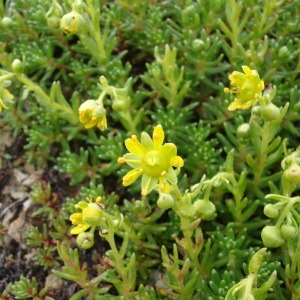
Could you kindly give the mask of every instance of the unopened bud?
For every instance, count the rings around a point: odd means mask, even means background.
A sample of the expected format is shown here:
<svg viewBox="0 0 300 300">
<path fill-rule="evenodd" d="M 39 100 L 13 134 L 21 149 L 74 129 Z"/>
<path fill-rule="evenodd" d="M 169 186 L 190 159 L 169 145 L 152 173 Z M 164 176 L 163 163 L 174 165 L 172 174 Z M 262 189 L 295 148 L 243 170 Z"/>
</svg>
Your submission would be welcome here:
<svg viewBox="0 0 300 300">
<path fill-rule="evenodd" d="M 46 17 L 47 23 L 50 28 L 57 29 L 60 27 L 60 20 L 63 14 L 63 9 L 60 4 L 59 4 L 55 1 L 53 1 L 51 6 L 49 10 L 46 14 Z"/>
<path fill-rule="evenodd" d="M 87 249 L 91 248 L 94 244 L 94 234 L 90 232 L 83 232 L 79 234 L 78 235 L 76 241 L 79 247 L 83 249 Z"/>
<path fill-rule="evenodd" d="M 84 19 L 81 14 L 78 13 L 74 11 L 71 12 L 63 16 L 60 21 L 60 26 L 63 31 L 67 34 L 75 34 L 79 32 L 83 27 L 85 23 Z"/>
<path fill-rule="evenodd" d="M 277 119 L 280 115 L 280 109 L 272 103 L 270 103 L 263 107 L 262 106 L 260 111 L 262 119 L 265 121 L 272 121 Z"/>
<path fill-rule="evenodd" d="M 113 110 L 117 112 L 123 112 L 128 110 L 128 105 L 129 101 L 123 101 L 126 100 L 116 98 L 113 102 L 112 105 Z"/>
<path fill-rule="evenodd" d="M 270 204 L 267 204 L 264 208 L 264 214 L 269 218 L 276 218 L 278 216 L 279 212 L 278 208 L 274 205 L 269 203 Z"/>
<path fill-rule="evenodd" d="M 159 200 L 158 198 L 157 205 L 158 207 L 166 210 L 172 207 L 174 203 L 174 199 L 173 198 L 170 194 L 160 193 Z"/>
<path fill-rule="evenodd" d="M 12 64 L 12 69 L 15 73 L 20 74 L 22 74 L 23 70 L 23 66 L 22 62 L 18 59 L 15 59 Z"/>
<path fill-rule="evenodd" d="M 1 22 L 3 26 L 7 26 L 5 27 L 11 26 L 14 22 L 12 18 L 8 17 L 4 17 Z"/>
<path fill-rule="evenodd" d="M 281 231 L 282 236 L 287 239 L 292 238 L 294 238 L 295 237 L 297 233 L 297 229 L 293 226 L 289 224 L 283 224 L 280 229 Z"/>
<path fill-rule="evenodd" d="M 281 246 L 284 244 L 285 240 L 282 235 L 279 229 L 275 226 L 265 226 L 262 231 L 261 234 L 262 239 L 265 246 L 265 247 L 270 248 L 276 248 Z"/>
<path fill-rule="evenodd" d="M 193 204 L 194 207 L 196 211 L 200 218 L 206 220 L 210 220 L 214 219 L 216 215 L 215 210 L 216 212 L 216 208 L 214 204 L 210 201 L 200 200 L 196 200 Z"/>
<path fill-rule="evenodd" d="M 295 185 L 300 184 L 300 166 L 296 164 L 292 164 L 290 167 L 283 172 L 283 178 L 288 182 L 291 184 Z"/>
<path fill-rule="evenodd" d="M 249 133 L 250 127 L 248 123 L 243 123 L 245 124 L 241 124 L 237 129 L 237 136 L 240 138 L 247 138 L 249 137 Z"/>
</svg>

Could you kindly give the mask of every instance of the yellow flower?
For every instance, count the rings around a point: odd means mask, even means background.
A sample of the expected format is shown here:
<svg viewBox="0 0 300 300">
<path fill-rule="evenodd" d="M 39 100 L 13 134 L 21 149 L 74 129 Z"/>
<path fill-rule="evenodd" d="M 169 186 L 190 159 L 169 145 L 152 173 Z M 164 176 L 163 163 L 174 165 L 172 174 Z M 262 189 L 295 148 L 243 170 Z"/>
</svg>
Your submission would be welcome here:
<svg viewBox="0 0 300 300">
<path fill-rule="evenodd" d="M 224 93 L 230 93 L 234 95 L 234 101 L 229 105 L 228 110 L 233 111 L 237 109 L 245 110 L 250 108 L 255 100 L 257 100 L 261 97 L 261 93 L 264 88 L 264 81 L 261 80 L 257 71 L 256 70 L 252 70 L 247 66 L 242 66 L 244 73 L 239 72 L 235 71 L 229 76 L 230 84 L 232 87 L 232 89 L 224 88 Z"/>
<path fill-rule="evenodd" d="M 10 85 L 10 81 L 4 81 L 0 83 L 0 113 L 2 112 L 3 108 L 5 109 L 9 108 L 7 106 L 7 104 L 12 103 L 14 102 L 12 101 L 14 97 L 5 87 L 6 87 Z"/>
<path fill-rule="evenodd" d="M 96 126 L 102 130 L 104 130 L 107 128 L 106 111 L 102 103 L 96 100 L 92 100 L 90 99 L 81 104 L 79 108 L 79 119 L 82 124 L 84 124 L 87 129 L 91 128 L 95 126 Z"/>
<path fill-rule="evenodd" d="M 81 212 L 73 213 L 70 217 L 70 219 L 73 225 L 77 226 L 71 229 L 71 234 L 79 234 L 85 231 L 91 227 L 100 225 L 100 221 L 102 216 L 102 213 L 101 206 L 97 203 L 101 201 L 101 197 L 96 198 L 96 203 L 92 203 L 90 199 L 86 199 L 91 203 L 81 201 L 74 207 L 81 209 Z"/>
<path fill-rule="evenodd" d="M 173 167 L 179 168 L 183 166 L 183 159 L 179 156 L 177 156 L 177 147 L 172 143 L 163 144 L 164 138 L 164 132 L 161 125 L 157 125 L 154 129 L 152 139 L 146 132 L 142 132 L 141 137 L 141 141 L 140 143 L 135 135 L 125 140 L 125 146 L 130 153 L 128 153 L 118 159 L 119 163 L 126 163 L 134 169 L 130 171 L 123 177 L 123 185 L 127 186 L 135 182 L 138 177 L 142 174 L 141 191 L 142 195 L 145 196 L 158 186 L 159 189 L 165 193 L 170 193 L 170 184 L 177 184 L 177 177 Z"/>
</svg>

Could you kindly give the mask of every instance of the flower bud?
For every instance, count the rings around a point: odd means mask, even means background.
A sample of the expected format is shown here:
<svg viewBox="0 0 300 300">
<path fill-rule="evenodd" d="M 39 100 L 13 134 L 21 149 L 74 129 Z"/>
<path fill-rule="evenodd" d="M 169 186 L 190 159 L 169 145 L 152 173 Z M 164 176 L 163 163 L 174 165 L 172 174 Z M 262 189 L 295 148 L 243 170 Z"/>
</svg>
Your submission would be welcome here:
<svg viewBox="0 0 300 300">
<path fill-rule="evenodd" d="M 13 25 L 14 22 L 12 18 L 8 17 L 4 17 L 1 22 L 3 26 L 7 26 L 8 27 L 12 25 Z"/>
<path fill-rule="evenodd" d="M 281 246 L 284 244 L 285 240 L 282 235 L 279 229 L 275 226 L 265 226 L 262 231 L 261 234 L 262 239 L 265 246 L 265 247 L 270 248 L 276 248 Z"/>
<path fill-rule="evenodd" d="M 300 184 L 300 166 L 296 164 L 292 164 L 289 168 L 284 171 L 282 176 L 283 176 L 284 179 L 291 184 L 295 185 Z"/>
<path fill-rule="evenodd" d="M 216 208 L 214 204 L 210 201 L 200 200 L 196 200 L 193 204 L 194 208 L 200 217 L 202 219 L 206 220 L 210 220 L 214 219 L 216 215 L 215 210 L 216 212 Z"/>
<path fill-rule="evenodd" d="M 264 214 L 269 218 L 276 218 L 278 216 L 279 212 L 278 208 L 274 205 L 269 203 L 270 204 L 267 204 L 264 208 Z"/>
<path fill-rule="evenodd" d="M 249 133 L 250 127 L 248 123 L 243 123 L 245 124 L 241 124 L 237 129 L 237 136 L 240 138 L 247 138 L 249 137 Z"/>
<path fill-rule="evenodd" d="M 60 20 L 63 13 L 63 8 L 55 1 L 53 1 L 51 6 L 49 10 L 46 14 L 46 17 L 47 23 L 50 28 L 57 29 L 60 27 Z"/>
<path fill-rule="evenodd" d="M 280 115 L 280 109 L 272 103 L 269 103 L 265 106 L 263 108 L 262 106 L 260 111 L 262 119 L 265 121 L 272 121 L 277 119 Z"/>
<path fill-rule="evenodd" d="M 79 233 L 76 240 L 78 246 L 83 249 L 87 249 L 91 248 L 94 244 L 94 234 L 91 232 L 81 232 L 83 233 Z"/>
<path fill-rule="evenodd" d="M 174 199 L 173 198 L 170 194 L 160 193 L 160 194 L 159 198 L 157 202 L 157 206 L 162 209 L 164 209 L 166 210 L 172 207 L 174 203 Z"/>
<path fill-rule="evenodd" d="M 123 112 L 128 110 L 128 107 L 129 101 L 128 101 L 121 99 L 116 98 L 113 102 L 112 105 L 113 110 L 117 112 Z"/>
<path fill-rule="evenodd" d="M 185 204 L 179 207 L 181 208 L 179 209 L 182 216 L 186 218 L 193 218 L 197 212 L 196 211 L 194 205 L 189 204 Z"/>
<path fill-rule="evenodd" d="M 289 224 L 283 224 L 280 229 L 281 231 L 282 236 L 287 239 L 292 238 L 294 238 L 296 236 L 297 232 L 297 228 L 296 228 L 293 226 Z"/>
<path fill-rule="evenodd" d="M 85 21 L 81 14 L 78 13 L 74 11 L 64 15 L 61 19 L 60 22 L 60 26 L 63 31 L 67 34 L 75 34 L 79 32 L 83 27 L 85 23 Z"/>
<path fill-rule="evenodd" d="M 23 70 L 23 65 L 21 61 L 19 59 L 15 59 L 12 64 L 12 68 L 13 72 L 15 72 L 17 74 L 22 74 Z"/>
<path fill-rule="evenodd" d="M 88 224 L 92 226 L 96 226 L 100 225 L 101 218 L 102 216 L 102 212 L 100 208 L 97 204 L 93 203 L 90 203 L 87 207 L 82 210 L 82 218 L 83 222 Z"/>
</svg>

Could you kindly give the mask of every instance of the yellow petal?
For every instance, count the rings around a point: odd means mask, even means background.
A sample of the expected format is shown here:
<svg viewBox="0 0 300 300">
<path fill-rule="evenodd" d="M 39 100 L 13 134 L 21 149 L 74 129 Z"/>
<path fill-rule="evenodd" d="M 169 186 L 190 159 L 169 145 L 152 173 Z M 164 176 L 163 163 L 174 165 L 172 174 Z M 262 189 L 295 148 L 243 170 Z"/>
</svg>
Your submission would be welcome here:
<svg viewBox="0 0 300 300">
<path fill-rule="evenodd" d="M 228 108 L 229 111 L 233 111 L 237 109 L 239 108 L 237 107 L 241 104 L 239 102 L 235 101 L 231 103 Z"/>
<path fill-rule="evenodd" d="M 70 220 L 74 226 L 75 225 L 76 225 L 80 223 L 81 221 L 82 223 L 82 213 L 74 213 L 70 216 Z"/>
<path fill-rule="evenodd" d="M 164 133 L 163 129 L 161 125 L 157 125 L 154 129 L 153 134 L 153 138 L 154 148 L 157 150 L 159 150 L 161 147 L 163 143 L 164 139 Z"/>
<path fill-rule="evenodd" d="M 89 224 L 78 224 L 77 226 L 71 229 L 71 234 L 78 234 L 85 231 L 86 230 L 91 227 Z"/>
<path fill-rule="evenodd" d="M 138 156 L 143 157 L 147 151 L 146 150 L 142 144 L 140 143 L 135 135 L 132 135 L 132 137 L 125 140 L 125 145 L 128 151 L 132 153 L 137 155 Z"/>
<path fill-rule="evenodd" d="M 126 186 L 130 185 L 131 184 L 136 181 L 137 178 L 142 174 L 143 170 L 141 169 L 134 169 L 130 171 L 123 177 L 123 185 Z"/>
<path fill-rule="evenodd" d="M 252 74 L 252 70 L 247 66 L 242 66 L 242 68 L 245 74 L 247 75 L 251 75 Z"/>
<path fill-rule="evenodd" d="M 184 163 L 183 159 L 179 156 L 175 156 L 173 157 L 172 157 L 170 162 L 173 167 L 179 167 L 179 168 L 183 166 L 184 164 Z"/>
</svg>

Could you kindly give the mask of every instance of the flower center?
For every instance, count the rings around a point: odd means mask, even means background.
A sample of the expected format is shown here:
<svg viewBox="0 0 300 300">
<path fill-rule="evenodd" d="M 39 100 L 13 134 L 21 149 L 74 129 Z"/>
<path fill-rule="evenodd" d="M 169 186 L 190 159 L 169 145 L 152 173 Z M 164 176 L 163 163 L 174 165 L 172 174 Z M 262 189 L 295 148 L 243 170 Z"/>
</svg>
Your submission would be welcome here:
<svg viewBox="0 0 300 300">
<path fill-rule="evenodd" d="M 153 150 L 155 151 L 149 151 L 143 158 L 141 164 L 144 173 L 148 175 L 149 176 L 155 177 L 159 177 L 162 173 L 163 172 L 168 170 L 169 165 L 168 160 L 164 155 L 164 154 L 159 151 Z"/>
</svg>

